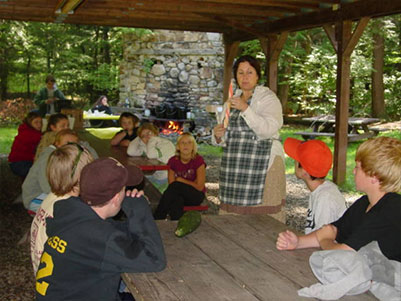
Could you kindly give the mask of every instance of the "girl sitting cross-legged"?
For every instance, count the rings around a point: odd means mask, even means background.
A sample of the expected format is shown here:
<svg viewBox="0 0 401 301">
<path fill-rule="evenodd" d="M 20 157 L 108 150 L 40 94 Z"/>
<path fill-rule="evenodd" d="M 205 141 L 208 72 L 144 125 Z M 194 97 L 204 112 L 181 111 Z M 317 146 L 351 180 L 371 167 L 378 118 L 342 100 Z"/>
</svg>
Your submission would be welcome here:
<svg viewBox="0 0 401 301">
<path fill-rule="evenodd" d="M 184 133 L 177 139 L 176 150 L 176 155 L 170 158 L 167 164 L 169 165 L 168 176 L 168 187 L 163 194 L 159 204 L 154 214 L 154 219 L 165 219 L 169 215 L 172 220 L 178 220 L 183 214 L 183 206 L 196 206 L 201 204 L 205 197 L 205 192 L 206 164 L 202 156 L 197 153 L 197 145 L 193 136 L 189 133 Z"/>
</svg>

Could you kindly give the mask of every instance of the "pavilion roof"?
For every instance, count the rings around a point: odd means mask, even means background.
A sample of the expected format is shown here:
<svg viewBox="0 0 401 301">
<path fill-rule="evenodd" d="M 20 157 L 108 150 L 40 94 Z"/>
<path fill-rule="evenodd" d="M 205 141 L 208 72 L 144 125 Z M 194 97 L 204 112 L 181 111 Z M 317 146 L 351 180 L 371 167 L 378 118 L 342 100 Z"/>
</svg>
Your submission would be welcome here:
<svg viewBox="0 0 401 301">
<path fill-rule="evenodd" d="M 155 29 L 186 30 L 224 33 L 226 38 L 233 41 L 243 41 L 267 36 L 271 34 L 286 31 L 296 31 L 334 23 L 341 20 L 355 20 L 364 17 L 377 17 L 401 12 L 401 1 L 396 0 L 253 0 L 0 0 L 0 19 L 94 25 L 131 27 Z"/>
</svg>

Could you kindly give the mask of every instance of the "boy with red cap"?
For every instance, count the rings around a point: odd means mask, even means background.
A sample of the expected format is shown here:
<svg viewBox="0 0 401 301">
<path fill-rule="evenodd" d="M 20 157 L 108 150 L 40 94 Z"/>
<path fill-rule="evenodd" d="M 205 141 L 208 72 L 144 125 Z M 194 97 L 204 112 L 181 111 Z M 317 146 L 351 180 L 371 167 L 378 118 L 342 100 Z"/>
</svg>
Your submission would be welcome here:
<svg viewBox="0 0 401 301">
<path fill-rule="evenodd" d="M 305 235 L 340 218 L 346 209 L 345 200 L 338 188 L 337 185 L 325 179 L 332 165 L 332 153 L 328 146 L 323 142 L 319 140 L 313 140 L 303 141 L 292 138 L 287 138 L 284 143 L 284 149 L 287 154 L 295 160 L 295 173 L 296 177 L 303 180 L 308 188 L 311 192 L 309 199 L 307 220 L 305 228 Z"/>
<path fill-rule="evenodd" d="M 338 220 L 306 235 L 299 236 L 288 230 L 279 234 L 276 244 L 277 249 L 284 250 L 319 247 L 325 250 L 352 250 L 357 251 L 371 242 L 377 241 L 381 252 L 389 259 L 401 262 L 401 197 L 399 193 L 401 189 L 401 140 L 388 137 L 379 137 L 365 141 L 360 145 L 356 153 L 355 160 L 354 177 L 356 189 L 367 194 L 354 202 Z M 388 273 L 387 278 L 391 278 L 391 272 Z"/>
<path fill-rule="evenodd" d="M 36 300 L 121 300 L 118 291 L 121 273 L 125 272 L 132 273 L 155 272 L 163 270 L 166 264 L 164 249 L 158 229 L 153 219 L 148 201 L 134 190 L 130 195 L 125 196 L 125 186 L 137 186 L 143 181 L 143 175 L 140 169 L 133 166 L 125 167 L 115 159 L 109 158 L 100 158 L 85 166 L 82 170 L 80 180 L 80 198 L 72 197 L 56 202 L 54 206 L 53 218 L 47 218 L 47 240 L 36 277 Z M 112 219 L 122 208 L 127 217 L 126 221 L 116 221 Z"/>
</svg>

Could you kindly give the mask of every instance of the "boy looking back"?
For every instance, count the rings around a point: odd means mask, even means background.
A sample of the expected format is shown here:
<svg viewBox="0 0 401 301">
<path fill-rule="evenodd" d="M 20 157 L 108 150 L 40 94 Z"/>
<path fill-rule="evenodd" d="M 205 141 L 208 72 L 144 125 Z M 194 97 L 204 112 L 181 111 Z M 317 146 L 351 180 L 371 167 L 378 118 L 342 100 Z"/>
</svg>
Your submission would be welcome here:
<svg viewBox="0 0 401 301">
<path fill-rule="evenodd" d="M 328 146 L 323 142 L 319 140 L 313 140 L 303 141 L 292 138 L 287 138 L 284 143 L 284 149 L 287 154 L 295 160 L 295 173 L 296 177 L 303 180 L 308 188 L 311 192 L 309 198 L 308 211 L 305 229 L 305 235 L 319 228 L 340 218 L 346 209 L 345 200 L 338 188 L 334 183 L 325 179 L 332 165 L 332 154 Z"/>
<path fill-rule="evenodd" d="M 34 273 L 36 274 L 45 243 L 47 241 L 46 226 L 46 218 L 53 218 L 53 208 L 55 203 L 60 200 L 68 198 L 72 196 L 79 196 L 79 183 L 81 171 L 84 166 L 93 161 L 91 153 L 80 145 L 75 143 L 70 143 L 53 151 L 48 160 L 46 172 L 51 189 L 51 193 L 47 195 L 37 211 L 32 222 L 30 235 L 31 243 L 31 256 Z"/>
<path fill-rule="evenodd" d="M 58 201 L 54 206 L 53 219 L 47 219 L 47 233 L 49 237 L 46 243 L 36 278 L 36 300 L 119 300 L 118 291 L 121 272 L 156 272 L 164 269 L 166 262 L 163 246 L 157 226 L 154 222 L 148 202 L 144 197 L 134 191 L 131 195 L 136 197 L 125 197 L 125 186 L 135 186 L 142 182 L 143 174 L 139 169 L 131 166 L 129 170 L 116 160 L 111 158 L 101 158 L 90 163 L 82 169 L 80 181 L 80 198 L 76 197 Z M 120 211 L 121 207 L 127 216 L 127 220 L 122 222 L 110 219 Z"/>
<path fill-rule="evenodd" d="M 362 247 L 373 241 L 377 241 L 381 251 L 389 259 L 401 262 L 401 195 L 396 192 L 401 192 L 401 140 L 387 137 L 381 137 L 370 139 L 361 144 L 358 149 L 355 157 L 356 165 L 354 169 L 354 174 L 356 189 L 367 194 L 353 203 L 340 219 L 309 234 L 299 237 L 290 231 L 280 233 L 277 240 L 276 247 L 280 250 L 287 250 L 314 247 L 320 247 L 325 250 L 338 249 L 358 251 Z"/>
</svg>

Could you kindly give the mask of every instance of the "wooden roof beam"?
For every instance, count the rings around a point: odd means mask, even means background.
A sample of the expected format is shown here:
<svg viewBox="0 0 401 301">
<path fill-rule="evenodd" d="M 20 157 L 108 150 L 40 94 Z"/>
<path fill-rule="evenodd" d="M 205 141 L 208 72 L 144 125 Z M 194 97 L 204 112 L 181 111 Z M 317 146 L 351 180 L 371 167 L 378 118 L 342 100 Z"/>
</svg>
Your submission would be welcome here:
<svg viewBox="0 0 401 301">
<path fill-rule="evenodd" d="M 328 9 L 323 10 L 319 12 L 308 13 L 299 16 L 284 18 L 274 21 L 269 24 L 257 24 L 253 26 L 252 30 L 259 32 L 264 32 L 266 36 L 271 33 L 277 33 L 287 31 L 295 31 L 322 26 L 325 24 L 333 24 L 341 20 L 356 20 L 365 17 L 377 17 L 399 13 L 401 13 L 401 1 L 387 0 L 383 0 L 379 1 L 375 0 L 366 0 L 362 1 L 341 4 L 340 8 L 335 11 Z M 239 35 L 231 37 L 235 40 L 237 39 L 243 41 L 244 41 L 250 38 Z"/>
</svg>

